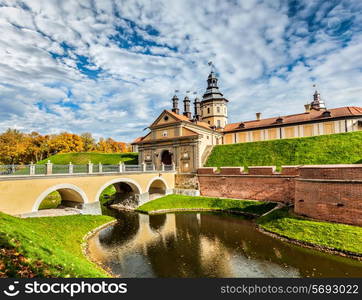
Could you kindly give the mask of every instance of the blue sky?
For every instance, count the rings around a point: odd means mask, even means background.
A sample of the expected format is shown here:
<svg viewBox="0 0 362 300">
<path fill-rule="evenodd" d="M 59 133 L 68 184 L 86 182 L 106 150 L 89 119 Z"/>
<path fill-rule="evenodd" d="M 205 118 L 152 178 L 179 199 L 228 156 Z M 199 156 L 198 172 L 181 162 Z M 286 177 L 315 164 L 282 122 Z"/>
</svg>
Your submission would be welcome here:
<svg viewBox="0 0 362 300">
<path fill-rule="evenodd" d="M 261 112 L 266 117 L 303 112 L 303 104 L 311 101 L 314 83 L 318 87 L 328 107 L 362 106 L 362 0 L 326 1 L 308 0 L 302 1 L 254 0 L 232 1 L 200 1 L 194 0 L 150 1 L 74 0 L 70 1 L 0 0 L 0 132 L 10 127 L 29 132 L 35 130 L 44 134 L 68 131 L 77 133 L 91 132 L 96 136 L 112 137 L 117 140 L 130 141 L 143 133 L 143 129 L 164 109 L 171 107 L 171 98 L 177 88 L 179 97 L 183 98 L 188 90 L 197 92 L 200 97 L 204 91 L 209 70 L 207 62 L 212 60 L 219 76 L 219 88 L 229 100 L 229 123 L 255 119 L 255 112 Z"/>
</svg>

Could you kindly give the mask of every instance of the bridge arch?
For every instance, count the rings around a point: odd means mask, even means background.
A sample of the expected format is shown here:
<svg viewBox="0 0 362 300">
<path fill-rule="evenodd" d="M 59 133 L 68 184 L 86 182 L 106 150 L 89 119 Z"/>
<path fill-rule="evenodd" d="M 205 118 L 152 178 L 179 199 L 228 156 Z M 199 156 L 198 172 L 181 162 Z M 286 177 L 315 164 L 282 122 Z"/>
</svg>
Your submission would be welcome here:
<svg viewBox="0 0 362 300">
<path fill-rule="evenodd" d="M 130 178 L 116 178 L 107 182 L 101 186 L 98 190 L 95 198 L 94 201 L 99 201 L 101 195 L 104 190 L 111 185 L 115 186 L 116 192 L 117 193 L 125 193 L 133 196 L 131 196 L 133 200 L 131 200 L 132 205 L 137 204 L 139 204 L 139 197 L 142 193 L 142 189 L 138 182 Z"/>
<path fill-rule="evenodd" d="M 46 196 L 55 191 L 58 191 L 61 196 L 62 200 L 63 201 L 67 201 L 83 203 L 89 203 L 86 193 L 76 185 L 70 184 L 64 183 L 66 184 L 60 184 L 52 186 L 47 189 L 40 194 L 37 198 L 32 208 L 32 212 L 37 212 L 39 208 L 40 205 Z"/>
<path fill-rule="evenodd" d="M 150 200 L 152 200 L 167 194 L 167 190 L 169 189 L 168 185 L 164 178 L 163 178 L 159 176 L 158 177 L 152 178 L 149 182 L 147 186 L 146 192 L 148 192 Z"/>
</svg>

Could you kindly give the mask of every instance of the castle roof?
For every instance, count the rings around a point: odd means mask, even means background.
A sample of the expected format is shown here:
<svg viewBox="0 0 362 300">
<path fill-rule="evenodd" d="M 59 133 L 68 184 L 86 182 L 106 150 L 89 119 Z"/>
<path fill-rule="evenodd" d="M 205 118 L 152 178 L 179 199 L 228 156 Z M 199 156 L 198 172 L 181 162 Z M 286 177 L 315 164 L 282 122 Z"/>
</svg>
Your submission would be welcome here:
<svg viewBox="0 0 362 300">
<path fill-rule="evenodd" d="M 262 128 L 267 127 L 272 127 L 284 125 L 290 125 L 298 123 L 306 123 L 315 121 L 357 116 L 362 116 L 362 107 L 357 107 L 353 106 L 351 107 L 343 107 L 325 110 L 311 110 L 308 112 L 297 114 L 276 117 L 257 120 L 253 120 L 249 121 L 227 124 L 223 132 L 240 131 Z"/>
</svg>

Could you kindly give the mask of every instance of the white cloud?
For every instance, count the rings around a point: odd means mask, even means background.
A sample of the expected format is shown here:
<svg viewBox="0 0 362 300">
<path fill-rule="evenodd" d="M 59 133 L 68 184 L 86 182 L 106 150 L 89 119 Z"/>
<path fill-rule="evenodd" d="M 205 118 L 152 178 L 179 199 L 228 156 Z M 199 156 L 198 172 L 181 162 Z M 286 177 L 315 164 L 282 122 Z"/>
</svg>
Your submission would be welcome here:
<svg viewBox="0 0 362 300">
<path fill-rule="evenodd" d="M 194 0 L 166 1 L 118 1 L 104 0 L 54 1 L 27 0 L 23 1 L 0 1 L 0 130 L 15 126 L 27 131 L 34 130 L 49 133 L 66 130 L 76 132 L 92 131 L 96 136 L 111 136 L 116 139 L 130 140 L 144 133 L 142 129 L 151 123 L 161 110 L 168 107 L 174 90 L 179 88 L 181 99 L 187 89 L 202 94 L 205 88 L 209 59 L 214 62 L 220 77 L 220 89 L 230 101 L 230 121 L 253 119 L 256 111 L 262 111 L 265 116 L 302 112 L 304 103 L 311 100 L 312 84 L 317 83 L 328 106 L 361 105 L 362 54 L 362 4 L 358 1 L 341 1 L 335 5 L 322 1 L 299 1 L 294 13 L 286 1 L 212 1 L 202 2 Z M 100 69 L 99 78 L 87 77 Z M 83 64 L 86 70 L 78 67 Z"/>
</svg>

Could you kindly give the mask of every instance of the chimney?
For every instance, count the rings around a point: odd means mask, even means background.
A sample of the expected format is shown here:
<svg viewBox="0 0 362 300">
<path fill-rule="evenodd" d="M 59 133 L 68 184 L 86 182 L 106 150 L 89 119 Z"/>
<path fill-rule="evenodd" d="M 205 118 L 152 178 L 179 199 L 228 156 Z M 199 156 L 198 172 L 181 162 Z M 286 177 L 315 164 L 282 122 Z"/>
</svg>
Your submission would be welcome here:
<svg viewBox="0 0 362 300">
<path fill-rule="evenodd" d="M 172 111 L 173 112 L 177 114 L 179 114 L 178 101 L 179 100 L 177 96 L 175 94 L 172 99 L 173 106 Z"/>
<path fill-rule="evenodd" d="M 187 117 L 189 119 L 191 119 L 190 103 L 190 100 L 188 96 L 186 96 L 183 101 L 184 103 L 184 111 L 183 115 Z"/>
<path fill-rule="evenodd" d="M 304 105 L 305 109 L 305 113 L 309 113 L 311 109 L 311 104 L 306 104 Z"/>
<path fill-rule="evenodd" d="M 262 113 L 258 112 L 256 114 L 256 120 L 258 120 L 258 122 L 261 118 L 261 114 Z"/>
<path fill-rule="evenodd" d="M 194 118 L 196 121 L 200 121 L 201 119 L 201 104 L 199 99 L 197 98 L 195 98 L 194 103 Z"/>
</svg>

